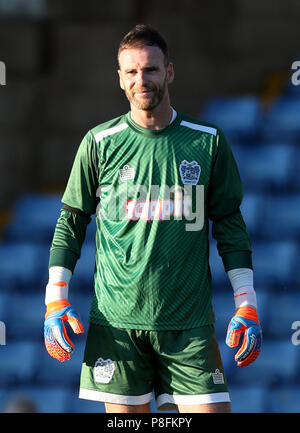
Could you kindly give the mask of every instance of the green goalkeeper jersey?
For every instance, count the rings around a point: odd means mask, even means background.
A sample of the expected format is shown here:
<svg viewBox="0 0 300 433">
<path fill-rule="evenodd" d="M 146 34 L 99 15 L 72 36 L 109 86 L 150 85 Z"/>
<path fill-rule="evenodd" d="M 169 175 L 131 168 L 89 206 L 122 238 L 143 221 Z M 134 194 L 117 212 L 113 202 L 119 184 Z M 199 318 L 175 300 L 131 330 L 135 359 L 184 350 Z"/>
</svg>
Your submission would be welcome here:
<svg viewBox="0 0 300 433">
<path fill-rule="evenodd" d="M 145 129 L 134 122 L 129 113 L 97 126 L 87 133 L 80 144 L 62 200 L 64 205 L 57 223 L 50 252 L 50 266 L 64 266 L 74 271 L 91 215 L 96 213 L 96 252 L 94 276 L 95 291 L 90 313 L 90 321 L 96 324 L 127 328 L 150 330 L 165 330 L 188 329 L 215 322 L 212 304 L 211 275 L 209 264 L 209 221 L 212 221 L 212 234 L 217 241 L 217 247 L 224 264 L 225 271 L 242 267 L 252 268 L 250 240 L 239 208 L 242 200 L 242 186 L 237 166 L 223 132 L 216 126 L 179 113 L 170 125 L 161 130 Z"/>
</svg>

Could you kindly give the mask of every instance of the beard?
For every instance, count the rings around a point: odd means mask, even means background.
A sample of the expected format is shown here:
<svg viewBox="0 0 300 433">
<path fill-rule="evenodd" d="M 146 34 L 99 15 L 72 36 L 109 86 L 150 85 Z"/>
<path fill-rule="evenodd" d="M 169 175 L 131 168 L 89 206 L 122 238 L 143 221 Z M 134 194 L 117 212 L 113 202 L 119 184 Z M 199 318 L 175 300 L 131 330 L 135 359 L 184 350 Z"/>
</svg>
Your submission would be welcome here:
<svg viewBox="0 0 300 433">
<path fill-rule="evenodd" d="M 162 84 L 157 86 L 153 85 L 145 86 L 139 89 L 135 89 L 135 90 L 131 92 L 125 91 L 126 96 L 130 103 L 134 105 L 137 108 L 141 110 L 150 111 L 157 107 L 161 102 L 165 94 L 167 85 L 167 76 Z M 140 97 L 135 94 L 144 91 L 152 92 Z"/>
</svg>

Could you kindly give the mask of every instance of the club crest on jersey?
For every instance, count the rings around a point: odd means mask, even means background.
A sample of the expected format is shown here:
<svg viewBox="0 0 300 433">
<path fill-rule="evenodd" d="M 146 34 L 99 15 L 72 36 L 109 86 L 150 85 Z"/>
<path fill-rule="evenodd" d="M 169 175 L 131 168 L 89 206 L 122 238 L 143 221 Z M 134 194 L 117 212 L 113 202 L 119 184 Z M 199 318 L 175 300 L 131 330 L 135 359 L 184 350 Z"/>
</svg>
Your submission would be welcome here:
<svg viewBox="0 0 300 433">
<path fill-rule="evenodd" d="M 195 161 L 189 162 L 185 160 L 183 161 L 182 161 L 179 167 L 179 170 L 181 178 L 183 184 L 190 185 L 195 185 L 198 183 L 200 176 L 201 172 L 201 168 L 199 164 Z"/>
<path fill-rule="evenodd" d="M 120 180 L 123 182 L 129 180 L 133 180 L 135 175 L 135 169 L 126 164 L 124 167 L 119 170 L 119 172 Z"/>
<path fill-rule="evenodd" d="M 102 357 L 98 358 L 95 364 L 93 373 L 94 375 L 94 381 L 98 383 L 102 383 L 106 384 L 110 382 L 114 373 L 115 369 L 115 365 L 111 359 L 106 359 L 105 361 Z"/>
</svg>

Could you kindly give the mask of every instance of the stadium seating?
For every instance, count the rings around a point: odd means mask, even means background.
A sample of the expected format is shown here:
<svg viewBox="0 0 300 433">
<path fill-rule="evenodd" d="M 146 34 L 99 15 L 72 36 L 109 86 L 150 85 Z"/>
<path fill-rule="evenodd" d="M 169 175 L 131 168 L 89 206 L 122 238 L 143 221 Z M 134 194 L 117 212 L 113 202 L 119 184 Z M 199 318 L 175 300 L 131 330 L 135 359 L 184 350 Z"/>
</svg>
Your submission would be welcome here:
<svg viewBox="0 0 300 433">
<path fill-rule="evenodd" d="M 0 244 L 0 271 L 1 275 L 0 286 L 0 291 L 5 291 L 15 289 L 21 290 L 36 287 L 45 281 L 47 277 L 47 273 L 49 257 L 49 245 L 43 245 L 30 242 L 6 242 L 6 241 Z"/>
<path fill-rule="evenodd" d="M 48 242 L 52 239 L 54 228 L 62 206 L 61 200 L 61 196 L 55 194 L 51 195 L 41 194 L 27 194 L 19 198 L 13 210 L 13 220 L 5 227 L 5 239 L 15 241 L 13 240 L 34 242 Z"/>
<path fill-rule="evenodd" d="M 72 286 L 76 289 L 85 288 L 86 293 L 91 293 L 93 286 L 93 282 L 95 262 L 95 250 L 96 252 L 95 242 L 85 242 L 82 248 L 80 260 L 77 262 L 72 279 Z"/>
<path fill-rule="evenodd" d="M 264 234 L 267 238 L 280 239 L 300 239 L 300 194 L 295 193 L 293 194 L 284 194 L 268 195 L 265 200 L 264 215 L 263 227 L 262 228 Z"/>
<path fill-rule="evenodd" d="M 298 347 L 292 344 L 290 339 L 264 339 L 260 355 L 254 363 L 247 366 L 247 368 L 237 368 L 234 378 L 234 384 L 242 385 L 253 384 L 259 384 L 260 386 L 269 387 L 275 385 L 282 385 L 287 383 L 291 384 L 294 383 L 298 376 L 297 369 L 299 364 Z"/>
<path fill-rule="evenodd" d="M 203 120 L 214 124 L 222 128 L 229 140 L 235 141 L 257 139 L 259 134 L 263 118 L 263 114 L 260 105 L 260 99 L 251 95 L 247 96 L 225 97 L 217 97 L 209 100 L 203 108 L 199 116 Z"/>
<path fill-rule="evenodd" d="M 270 110 L 267 117 L 263 128 L 262 129 L 262 137 L 264 140 L 273 141 L 298 142 L 300 138 L 300 126 L 299 122 L 300 102 L 300 97 L 289 97 L 283 96 L 277 100 Z"/>
<path fill-rule="evenodd" d="M 72 407 L 70 403 L 74 395 L 73 390 L 57 386 L 52 387 L 36 386 L 28 385 L 26 386 L 21 386 L 15 389 L 11 388 L 6 392 L 2 399 L 0 398 L 0 406 L 1 412 L 5 411 L 8 405 L 11 404 L 19 398 L 24 398 L 34 404 L 36 413 L 59 413 L 70 412 Z"/>
<path fill-rule="evenodd" d="M 68 334 L 75 347 L 74 351 L 70 360 L 66 362 L 62 363 L 49 356 L 43 344 L 42 343 L 39 352 L 39 367 L 35 376 L 37 383 L 47 386 L 54 386 L 58 384 L 62 387 L 70 387 L 78 384 L 84 353 L 84 349 L 86 334 L 83 334 L 79 336 L 75 336 L 68 326 Z"/>
<path fill-rule="evenodd" d="M 36 288 L 36 291 L 32 292 L 30 291 L 23 293 L 19 291 L 10 294 L 9 305 L 13 306 L 10 311 L 10 318 L 9 325 L 7 328 L 7 339 L 23 340 L 24 336 L 39 340 L 41 339 L 41 329 L 43 325 L 45 311 L 44 294 L 44 289 Z"/>
<path fill-rule="evenodd" d="M 295 146 L 283 144 L 273 144 L 269 143 L 258 146 L 253 145 L 246 145 L 235 146 L 235 150 L 234 154 L 239 168 L 240 174 L 243 184 L 245 190 L 263 192 L 276 189 L 283 191 L 291 185 L 294 179 L 293 169 L 297 154 L 297 150 Z"/>
<path fill-rule="evenodd" d="M 299 289 L 283 287 L 279 290 L 274 290 L 269 299 L 269 312 L 266 330 L 269 338 L 279 338 L 291 341 L 292 333 L 293 333 L 292 326 L 293 323 L 300 320 L 300 314 L 299 310 L 300 300 L 300 294 Z"/>
<path fill-rule="evenodd" d="M 278 413 L 300 413 L 300 387 L 295 385 L 285 385 L 281 387 L 276 387 L 271 389 L 267 396 L 269 404 L 269 412 Z"/>
<path fill-rule="evenodd" d="M 25 335 L 22 341 L 9 341 L 9 345 L 1 346 L 0 367 L 1 374 L 0 375 L 0 385 L 24 384 L 34 380 L 35 373 L 38 363 L 38 358 L 37 356 L 40 343 L 34 342 L 29 336 Z"/>
<path fill-rule="evenodd" d="M 256 413 L 265 412 L 267 401 L 267 393 L 265 388 L 261 386 L 255 386 L 248 384 L 244 387 L 236 386 L 231 386 L 229 387 L 231 402 L 232 412 L 237 413 Z"/>
<path fill-rule="evenodd" d="M 240 208 L 250 236 L 255 238 L 261 236 L 261 225 L 263 221 L 264 216 L 265 200 L 265 195 L 261 192 L 256 192 L 249 190 L 244 192 L 243 200 Z"/>
<path fill-rule="evenodd" d="M 298 248 L 297 242 L 293 241 L 281 241 L 270 240 L 266 241 L 256 241 L 253 248 L 253 265 L 255 270 L 254 279 L 255 286 L 266 287 L 283 286 L 287 287 L 289 284 L 293 284 L 295 276 L 293 272 L 295 268 L 297 260 Z"/>
</svg>

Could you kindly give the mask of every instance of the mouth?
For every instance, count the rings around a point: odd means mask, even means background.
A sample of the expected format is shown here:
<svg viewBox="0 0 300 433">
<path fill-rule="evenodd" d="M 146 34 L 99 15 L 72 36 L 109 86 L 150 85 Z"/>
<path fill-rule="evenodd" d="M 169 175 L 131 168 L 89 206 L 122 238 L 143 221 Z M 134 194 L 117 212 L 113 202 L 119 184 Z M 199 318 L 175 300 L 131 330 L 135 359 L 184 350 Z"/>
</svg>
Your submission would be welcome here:
<svg viewBox="0 0 300 433">
<path fill-rule="evenodd" d="M 153 92 L 151 91 L 153 90 L 147 89 L 149 90 L 138 91 L 140 92 L 135 92 L 135 95 L 141 96 L 139 95 L 145 96 L 143 95 L 148 95 Z"/>
</svg>

